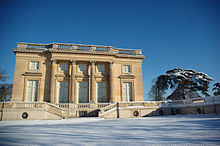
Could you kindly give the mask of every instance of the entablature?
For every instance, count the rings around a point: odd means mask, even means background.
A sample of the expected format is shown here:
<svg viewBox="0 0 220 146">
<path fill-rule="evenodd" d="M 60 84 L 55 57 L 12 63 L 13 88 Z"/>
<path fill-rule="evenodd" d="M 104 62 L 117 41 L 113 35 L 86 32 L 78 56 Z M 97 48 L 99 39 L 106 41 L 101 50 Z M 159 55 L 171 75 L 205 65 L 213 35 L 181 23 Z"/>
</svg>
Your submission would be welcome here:
<svg viewBox="0 0 220 146">
<path fill-rule="evenodd" d="M 15 53 L 46 53 L 44 52 L 50 53 L 69 54 L 73 54 L 92 55 L 97 55 L 97 56 L 101 55 L 108 56 L 112 56 L 120 58 L 136 58 L 143 59 L 146 57 L 142 55 L 142 51 L 139 49 L 121 49 L 110 46 L 89 45 L 75 44 L 64 44 L 60 43 L 44 44 L 23 43 L 17 43 L 17 48 L 12 50 Z"/>
</svg>

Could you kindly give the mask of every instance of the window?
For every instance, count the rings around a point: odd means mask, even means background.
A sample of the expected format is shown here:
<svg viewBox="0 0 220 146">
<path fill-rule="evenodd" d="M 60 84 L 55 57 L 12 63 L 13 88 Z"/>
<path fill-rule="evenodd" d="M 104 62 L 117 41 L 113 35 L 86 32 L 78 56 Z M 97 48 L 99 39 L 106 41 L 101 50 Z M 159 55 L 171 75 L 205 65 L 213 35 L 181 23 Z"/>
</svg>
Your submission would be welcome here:
<svg viewBox="0 0 220 146">
<path fill-rule="evenodd" d="M 32 70 L 39 70 L 39 62 L 37 61 L 31 61 L 29 65 L 29 69 Z"/>
<path fill-rule="evenodd" d="M 130 65 L 123 65 L 122 69 L 123 73 L 130 73 L 131 72 Z"/>
<path fill-rule="evenodd" d="M 66 73 L 67 71 L 68 73 L 68 64 L 66 63 L 60 63 L 59 66 L 59 71 L 62 71 Z"/>
<path fill-rule="evenodd" d="M 83 73 L 87 73 L 87 64 L 78 64 L 78 71 Z"/>
<path fill-rule="evenodd" d="M 130 82 L 124 82 L 123 85 L 123 100 L 127 102 L 130 101 L 132 101 L 132 83 Z"/>
<path fill-rule="evenodd" d="M 106 82 L 97 82 L 96 85 L 96 94 L 98 102 L 99 103 L 106 103 Z"/>
<path fill-rule="evenodd" d="M 78 82 L 77 85 L 77 94 L 79 103 L 88 103 L 88 83 L 85 81 L 81 82 Z"/>
<path fill-rule="evenodd" d="M 38 80 L 29 80 L 27 84 L 27 101 L 32 102 L 37 101 L 38 89 Z"/>
<path fill-rule="evenodd" d="M 97 72 L 104 73 L 105 72 L 105 68 L 104 64 L 97 64 Z"/>
<path fill-rule="evenodd" d="M 68 81 L 58 81 L 57 84 L 57 96 L 59 100 L 59 103 L 68 103 Z"/>
</svg>

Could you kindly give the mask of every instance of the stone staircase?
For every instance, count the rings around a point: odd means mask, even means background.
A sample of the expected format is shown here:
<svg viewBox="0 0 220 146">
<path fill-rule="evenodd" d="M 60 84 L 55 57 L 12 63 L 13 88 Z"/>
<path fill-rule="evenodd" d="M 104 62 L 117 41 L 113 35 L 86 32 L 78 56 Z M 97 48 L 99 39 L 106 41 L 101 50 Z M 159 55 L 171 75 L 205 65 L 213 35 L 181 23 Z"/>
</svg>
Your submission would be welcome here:
<svg viewBox="0 0 220 146">
<path fill-rule="evenodd" d="M 10 102 L 2 103 L 1 101 L 0 106 L 1 113 L 6 119 L 6 121 L 9 117 L 9 120 L 16 120 L 21 119 L 22 113 L 26 112 L 29 116 L 30 117 L 34 117 L 35 115 L 40 119 L 50 119 L 45 116 L 46 113 L 50 113 L 52 116 L 55 115 L 56 119 L 63 119 L 68 118 L 68 114 L 69 112 L 67 109 L 63 108 L 60 107 L 54 104 L 49 103 L 45 102 Z M 16 113 L 18 114 L 13 114 Z M 16 116 L 18 117 L 15 117 Z"/>
<path fill-rule="evenodd" d="M 115 103 L 100 109 L 99 116 L 101 118 L 107 118 L 105 119 L 112 118 L 125 118 L 140 117 L 148 115 L 152 113 L 153 113 L 159 109 L 161 105 L 165 104 L 165 102 L 161 101 L 154 101 L 152 102 L 121 102 Z"/>
<path fill-rule="evenodd" d="M 45 110 L 46 111 L 50 113 L 54 114 L 64 119 L 67 118 L 69 118 L 68 114 L 68 110 L 64 108 L 62 108 L 56 105 L 50 103 L 46 103 L 44 108 Z"/>
</svg>

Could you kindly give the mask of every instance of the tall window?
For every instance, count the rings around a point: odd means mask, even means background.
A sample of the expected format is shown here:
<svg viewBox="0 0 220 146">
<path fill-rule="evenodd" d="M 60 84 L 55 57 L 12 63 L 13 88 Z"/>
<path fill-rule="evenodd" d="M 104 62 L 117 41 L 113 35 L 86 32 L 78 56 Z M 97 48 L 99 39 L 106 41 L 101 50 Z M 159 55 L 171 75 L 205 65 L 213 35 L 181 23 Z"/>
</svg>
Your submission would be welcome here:
<svg viewBox="0 0 220 146">
<path fill-rule="evenodd" d="M 77 94 L 79 103 L 88 103 L 88 82 L 86 81 L 82 81 L 84 82 L 78 82 L 77 85 Z"/>
<path fill-rule="evenodd" d="M 60 63 L 59 66 L 59 71 L 63 71 L 65 73 L 69 72 L 68 71 L 68 64 L 66 63 Z"/>
<path fill-rule="evenodd" d="M 87 64 L 78 64 L 78 72 L 87 73 Z"/>
<path fill-rule="evenodd" d="M 59 103 L 68 103 L 68 81 L 58 81 L 57 84 L 57 96 L 59 100 Z"/>
<path fill-rule="evenodd" d="M 130 65 L 123 65 L 122 69 L 123 73 L 130 73 L 131 72 Z"/>
<path fill-rule="evenodd" d="M 130 82 L 124 82 L 123 85 L 123 100 L 129 102 L 127 101 L 132 101 L 132 83 Z"/>
<path fill-rule="evenodd" d="M 31 61 L 29 65 L 29 69 L 32 70 L 39 70 L 39 62 L 37 61 Z"/>
<path fill-rule="evenodd" d="M 104 73 L 105 71 L 105 65 L 103 64 L 97 64 L 97 72 Z"/>
<path fill-rule="evenodd" d="M 28 85 L 27 90 L 27 101 L 32 102 L 37 101 L 38 89 L 38 80 L 29 80 L 27 83 L 27 87 Z"/>
<path fill-rule="evenodd" d="M 97 82 L 96 85 L 96 90 L 97 88 L 96 94 L 98 101 L 98 103 L 106 103 L 106 82 Z"/>
</svg>

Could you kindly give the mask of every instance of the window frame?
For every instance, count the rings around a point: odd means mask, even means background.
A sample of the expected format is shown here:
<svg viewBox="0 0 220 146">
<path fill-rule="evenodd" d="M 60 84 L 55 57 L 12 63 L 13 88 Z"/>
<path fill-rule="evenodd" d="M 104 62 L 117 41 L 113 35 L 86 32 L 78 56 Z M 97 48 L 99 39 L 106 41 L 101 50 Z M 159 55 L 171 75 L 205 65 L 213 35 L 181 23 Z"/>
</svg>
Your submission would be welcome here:
<svg viewBox="0 0 220 146">
<path fill-rule="evenodd" d="M 77 97 L 78 103 L 88 103 L 89 101 L 89 85 L 88 81 L 83 81 L 85 80 L 81 81 L 77 81 L 77 87 L 76 85 L 77 89 L 77 93 L 76 95 Z M 83 98 L 80 96 L 78 95 L 82 92 L 86 92 L 86 96 L 87 96 L 85 100 L 86 101 L 80 100 L 80 97 Z M 80 83 L 82 83 L 83 86 L 80 87 Z M 83 83 L 84 85 L 84 82 L 86 86 L 84 87 Z M 82 101 L 84 102 L 79 102 Z"/>
<path fill-rule="evenodd" d="M 102 82 L 96 82 L 96 97 L 97 103 L 107 103 L 107 96 L 108 98 L 107 91 L 107 85 L 106 81 L 100 81 Z M 98 97 L 99 93 L 98 95 L 99 88 L 104 89 L 105 95 L 104 102 L 100 101 L 102 102 L 99 102 L 99 95 Z M 100 83 L 104 83 L 104 87 L 98 87 L 98 84 Z"/>
<path fill-rule="evenodd" d="M 58 70 L 59 72 L 68 73 L 69 69 L 69 64 L 65 62 L 60 62 L 58 65 Z M 62 64 L 66 65 L 66 70 L 61 70 L 60 64 L 61 65 Z"/>
<path fill-rule="evenodd" d="M 69 82 L 65 80 L 61 81 L 57 81 L 56 86 L 57 87 L 56 90 L 56 94 L 58 103 L 68 103 L 69 101 Z M 60 97 L 62 98 L 64 98 L 60 96 L 60 95 L 60 91 L 63 96 L 64 94 L 62 93 L 65 93 L 64 90 L 64 89 L 68 90 L 66 92 L 66 94 L 67 98 L 66 96 L 67 101 L 65 102 L 60 102 Z M 63 83 L 68 83 L 66 85 L 64 84 L 60 84 Z M 64 87 L 66 88 L 62 88 L 63 87 Z"/>
<path fill-rule="evenodd" d="M 78 63 L 77 66 L 77 72 L 80 73 L 84 74 L 88 74 L 88 64 L 87 63 Z M 80 64 L 82 65 L 86 65 L 86 71 L 85 72 L 81 71 L 80 70 Z"/>
<path fill-rule="evenodd" d="M 122 82 L 122 101 L 127 102 L 135 101 L 134 100 L 134 96 L 133 98 L 134 93 L 133 95 L 134 90 L 133 87 L 133 82 L 131 81 L 126 81 Z M 126 101 L 124 95 L 125 94 L 124 91 L 124 84 L 130 84 L 130 92 L 132 93 L 129 93 L 130 95 L 129 101 Z M 127 89 L 128 89 L 126 86 L 126 92 L 127 94 Z M 128 98 L 127 96 L 126 98 Z"/>
<path fill-rule="evenodd" d="M 40 81 L 35 79 L 28 79 L 26 82 L 27 86 L 26 84 L 26 102 L 37 102 L 38 101 L 39 91 L 39 87 Z M 36 98 L 35 100 L 33 97 L 33 91 L 34 87 L 33 89 L 33 83 L 34 81 L 38 83 L 37 84 L 36 93 L 35 92 L 36 96 L 35 98 Z M 30 86 L 31 88 L 32 97 L 31 95 L 31 101 L 29 101 L 29 95 L 28 97 L 29 91 L 29 82 L 32 82 L 32 86 Z"/>
<path fill-rule="evenodd" d="M 132 72 L 132 68 L 130 64 L 123 64 L 122 67 L 122 74 L 131 74 Z M 127 66 L 129 67 L 129 72 L 124 72 L 124 67 Z"/>
<path fill-rule="evenodd" d="M 35 60 L 31 60 L 29 61 L 28 70 L 31 71 L 39 71 L 40 69 L 40 61 Z M 32 69 L 32 63 L 37 63 L 37 69 Z"/>
<path fill-rule="evenodd" d="M 97 63 L 99 64 L 96 64 L 96 73 L 98 73 L 105 74 L 106 72 L 106 65 L 101 63 Z M 104 67 L 103 73 L 102 70 L 101 73 L 98 69 L 98 65 L 99 67 L 100 65 Z"/>
</svg>

